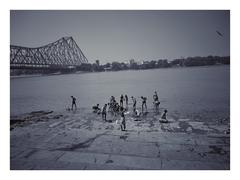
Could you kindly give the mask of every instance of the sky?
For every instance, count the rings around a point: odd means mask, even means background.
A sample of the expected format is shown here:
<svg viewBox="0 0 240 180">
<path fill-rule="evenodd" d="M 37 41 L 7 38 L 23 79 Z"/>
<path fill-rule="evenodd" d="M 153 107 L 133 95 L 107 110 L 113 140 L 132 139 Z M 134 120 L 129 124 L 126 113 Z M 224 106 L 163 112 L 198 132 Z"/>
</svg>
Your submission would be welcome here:
<svg viewBox="0 0 240 180">
<path fill-rule="evenodd" d="M 176 58 L 195 56 L 206 56 L 211 55 L 226 56 L 230 56 L 230 11 L 226 10 L 181 10 L 177 11 L 155 10 L 131 10 L 127 11 L 101 10 L 98 11 L 82 10 L 75 11 L 71 10 L 56 11 L 52 10 L 46 10 L 42 11 L 38 10 L 10 10 L 10 44 L 28 47 L 37 47 L 45 45 L 67 36 L 72 36 L 91 64 L 99 59 L 101 64 L 108 62 L 118 61 L 121 62 L 133 59 L 137 61 L 165 59 L 172 60 Z M 216 31 L 219 31 L 223 36 L 218 35 Z"/>
</svg>

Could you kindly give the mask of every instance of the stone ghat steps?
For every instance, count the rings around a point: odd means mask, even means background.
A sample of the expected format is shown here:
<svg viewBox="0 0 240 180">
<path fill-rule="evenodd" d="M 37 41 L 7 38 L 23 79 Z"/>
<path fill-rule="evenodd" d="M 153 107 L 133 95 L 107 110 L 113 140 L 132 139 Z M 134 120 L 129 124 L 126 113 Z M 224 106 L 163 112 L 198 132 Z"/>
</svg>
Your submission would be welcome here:
<svg viewBox="0 0 240 180">
<path fill-rule="evenodd" d="M 28 123 L 17 126 L 11 130 L 10 166 L 12 170 L 17 169 L 47 169 L 75 170 L 90 169 L 103 169 L 107 170 L 120 169 L 126 170 L 131 169 L 150 169 L 154 170 L 175 169 L 179 170 L 202 169 L 230 169 L 230 135 L 224 132 L 228 128 L 228 124 L 209 124 L 188 119 L 181 119 L 175 120 L 170 118 L 168 123 L 159 123 L 156 117 L 149 114 L 140 121 L 134 121 L 132 116 L 128 114 L 127 121 L 127 131 L 119 131 L 119 125 L 114 122 L 106 122 L 102 121 L 101 116 L 89 112 L 81 111 L 76 112 L 61 112 L 45 114 L 42 116 L 37 113 L 37 117 L 33 117 L 34 120 L 28 119 Z"/>
</svg>

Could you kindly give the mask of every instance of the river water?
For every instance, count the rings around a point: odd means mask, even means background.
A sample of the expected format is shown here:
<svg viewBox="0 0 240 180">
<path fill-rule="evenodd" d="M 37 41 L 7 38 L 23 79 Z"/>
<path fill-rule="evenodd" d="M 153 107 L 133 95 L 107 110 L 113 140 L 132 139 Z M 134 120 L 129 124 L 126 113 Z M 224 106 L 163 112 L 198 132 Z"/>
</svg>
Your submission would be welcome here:
<svg viewBox="0 0 240 180">
<path fill-rule="evenodd" d="M 130 96 L 140 97 L 142 95 L 147 97 L 147 104 L 150 109 L 152 106 L 152 96 L 154 91 L 157 91 L 161 102 L 160 107 L 168 109 L 170 114 L 177 116 L 193 115 L 197 116 L 200 114 L 220 116 L 229 117 L 230 105 L 230 66 L 225 65 L 221 66 L 196 67 L 186 68 L 172 68 L 135 71 L 104 72 L 96 73 L 74 74 L 70 74 L 46 76 L 19 78 L 11 78 L 10 82 L 11 86 L 10 109 L 11 115 L 16 115 L 29 112 L 43 110 L 55 110 L 59 111 L 64 110 L 71 105 L 70 95 L 76 96 L 78 108 L 89 108 L 93 105 L 99 103 L 101 106 L 108 101 L 111 95 L 115 96 L 118 101 L 121 94 L 127 94 L 131 103 Z M 138 106 L 140 107 L 141 98 L 138 98 Z"/>
</svg>

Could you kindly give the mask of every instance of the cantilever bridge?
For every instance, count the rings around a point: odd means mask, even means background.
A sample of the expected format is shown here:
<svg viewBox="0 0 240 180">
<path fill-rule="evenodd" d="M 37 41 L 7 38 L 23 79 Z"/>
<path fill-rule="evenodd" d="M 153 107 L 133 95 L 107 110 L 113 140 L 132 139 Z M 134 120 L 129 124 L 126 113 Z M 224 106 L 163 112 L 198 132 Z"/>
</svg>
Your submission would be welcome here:
<svg viewBox="0 0 240 180">
<path fill-rule="evenodd" d="M 47 45 L 35 48 L 24 47 L 12 45 L 10 47 L 10 68 L 13 69 L 39 69 L 43 68 L 52 69 L 63 69 L 71 67 L 75 67 L 79 66 L 83 63 L 88 63 L 87 59 L 72 37 L 64 37 L 54 42 Z"/>
</svg>

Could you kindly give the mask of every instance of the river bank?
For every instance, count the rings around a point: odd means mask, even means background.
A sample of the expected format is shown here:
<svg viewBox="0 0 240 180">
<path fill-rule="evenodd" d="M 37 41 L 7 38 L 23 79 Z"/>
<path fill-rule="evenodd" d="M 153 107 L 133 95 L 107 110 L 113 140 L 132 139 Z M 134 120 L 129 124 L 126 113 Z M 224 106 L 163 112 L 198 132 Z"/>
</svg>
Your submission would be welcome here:
<svg viewBox="0 0 240 180">
<path fill-rule="evenodd" d="M 131 69 L 113 70 L 95 71 L 76 71 L 62 72 L 58 71 L 53 73 L 39 73 L 37 70 L 37 73 L 35 73 L 31 72 L 30 74 L 26 73 L 16 73 L 10 72 L 10 78 L 24 78 L 35 77 L 48 76 L 61 75 L 74 74 L 78 74 L 95 73 L 108 72 L 131 71 L 143 71 L 150 70 L 163 69 L 167 69 L 171 68 L 175 69 L 194 68 L 202 68 L 218 66 L 229 66 L 229 64 L 214 64 L 216 65 L 211 65 L 193 66 L 176 66 L 161 68 L 143 69 Z"/>
<path fill-rule="evenodd" d="M 150 110 L 149 113 L 136 119 L 131 113 L 131 109 L 126 114 L 126 131 L 120 131 L 120 124 L 116 124 L 116 119 L 108 114 L 107 117 L 107 122 L 103 121 L 100 115 L 92 113 L 90 109 L 82 108 L 75 111 L 39 111 L 11 117 L 11 151 L 10 155 L 11 169 L 72 169 L 186 169 L 230 169 L 230 143 L 229 118 L 222 121 L 203 121 L 178 117 L 179 118 L 168 116 L 168 123 L 159 123 L 160 115 Z"/>
</svg>

